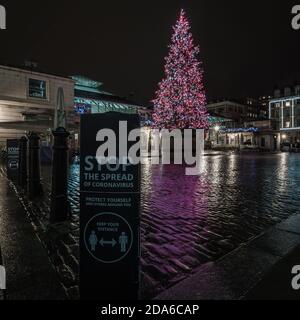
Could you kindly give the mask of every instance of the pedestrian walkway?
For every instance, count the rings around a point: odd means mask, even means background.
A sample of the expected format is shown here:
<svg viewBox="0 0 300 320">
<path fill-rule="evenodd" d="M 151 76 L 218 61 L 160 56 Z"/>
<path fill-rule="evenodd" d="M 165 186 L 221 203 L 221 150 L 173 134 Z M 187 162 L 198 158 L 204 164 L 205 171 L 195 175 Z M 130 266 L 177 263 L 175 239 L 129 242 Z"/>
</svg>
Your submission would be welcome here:
<svg viewBox="0 0 300 320">
<path fill-rule="evenodd" d="M 49 260 L 46 252 L 38 238 L 32 226 L 20 201 L 17 197 L 12 185 L 1 172 L 0 175 L 0 243 L 2 254 L 3 264 L 6 269 L 7 283 L 6 300 L 60 300 L 66 298 L 64 291 L 59 281 L 56 273 Z"/>
<path fill-rule="evenodd" d="M 291 271 L 294 265 L 300 265 L 300 214 L 293 216 L 271 228 L 266 232 L 257 237 L 215 262 L 206 264 L 195 274 L 159 295 L 155 299 L 162 300 L 177 300 L 188 299 L 192 300 L 199 299 L 211 300 L 268 299 L 300 299 L 300 291 L 293 289 L 291 284 L 294 276 Z"/>
<path fill-rule="evenodd" d="M 297 290 L 292 287 L 292 278 L 296 276 L 291 273 L 293 266 L 300 265 L 300 246 L 299 246 L 291 252 L 288 256 L 283 259 L 277 264 L 272 269 L 265 278 L 261 281 L 246 295 L 245 299 L 250 300 L 263 300 L 267 299 L 272 300 L 300 300 L 300 289 Z"/>
</svg>

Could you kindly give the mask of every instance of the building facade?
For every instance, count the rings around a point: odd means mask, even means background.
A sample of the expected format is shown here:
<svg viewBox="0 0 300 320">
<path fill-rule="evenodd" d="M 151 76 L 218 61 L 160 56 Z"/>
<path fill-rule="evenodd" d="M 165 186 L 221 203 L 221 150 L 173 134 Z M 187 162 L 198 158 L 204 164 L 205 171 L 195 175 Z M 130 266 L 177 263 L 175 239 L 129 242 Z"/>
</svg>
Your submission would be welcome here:
<svg viewBox="0 0 300 320">
<path fill-rule="evenodd" d="M 236 126 L 239 127 L 246 121 L 263 120 L 267 119 L 268 115 L 267 110 L 267 106 L 261 103 L 260 99 L 246 98 L 239 99 L 235 99 L 216 101 L 212 102 L 207 105 L 207 109 L 210 114 L 217 114 L 220 116 L 234 120 Z"/>
<path fill-rule="evenodd" d="M 269 120 L 268 117 L 266 98 L 261 99 L 243 98 L 245 99 L 227 100 L 219 101 L 208 104 L 207 109 L 211 115 L 217 114 L 227 120 L 211 128 L 209 137 L 212 141 L 212 148 L 223 148 L 243 150 L 244 149 L 276 150 L 279 148 L 278 141 L 278 137 L 274 123 L 274 121 Z"/>
<path fill-rule="evenodd" d="M 247 150 L 251 149 L 254 150 L 275 151 L 279 149 L 278 140 L 279 139 L 278 135 L 274 129 L 275 127 L 274 122 L 270 120 L 259 120 L 253 121 L 245 122 L 242 127 L 220 129 L 219 134 L 219 145 L 224 146 L 222 147 L 232 148 L 240 150 Z"/>
<path fill-rule="evenodd" d="M 291 144 L 300 143 L 300 84 L 292 87 L 285 87 L 283 90 L 277 89 L 274 92 L 274 96 L 269 102 L 269 116 L 276 124 L 276 129 L 280 134 L 280 144 Z"/>
<path fill-rule="evenodd" d="M 95 81 L 83 76 L 64 77 L 37 71 L 37 65 L 30 63 L 21 68 L 17 67 L 0 66 L 0 146 L 6 146 L 6 139 L 18 139 L 31 131 L 35 131 L 40 135 L 42 144 L 46 145 L 50 145 L 52 137 L 52 131 L 54 128 L 54 120 L 55 110 L 57 106 L 57 95 L 59 88 L 63 88 L 67 128 L 71 132 L 70 143 L 70 147 L 78 150 L 80 134 L 79 130 L 80 126 L 80 115 L 84 113 L 99 113 L 110 112 L 139 113 L 145 124 L 150 117 L 151 111 L 144 107 L 126 99 L 105 91 L 102 83 Z"/>
<path fill-rule="evenodd" d="M 76 75 L 78 76 L 72 76 L 72 78 L 75 82 L 75 96 L 74 103 L 75 111 L 80 114 L 83 113 L 102 113 L 109 112 L 134 113 L 138 113 L 138 110 L 143 107 L 131 101 L 108 92 L 103 89 L 103 83 L 96 81 L 90 79 L 86 77 Z"/>
<path fill-rule="evenodd" d="M 83 114 L 90 113 L 90 114 L 110 112 L 116 112 L 132 114 L 140 114 L 143 119 L 148 117 L 148 110 L 144 107 L 124 98 L 118 96 L 103 89 L 103 83 L 96 81 L 80 75 L 72 76 L 75 84 L 74 91 L 74 107 L 72 111 L 69 115 L 73 124 L 75 122 L 75 131 L 71 133 L 74 138 L 74 149 L 79 149 L 80 131 L 79 133 L 80 115 Z"/>
<path fill-rule="evenodd" d="M 25 69 L 4 66 L 0 66 L 0 144 L 5 145 L 7 139 L 14 138 L 19 138 L 30 131 L 36 131 L 41 135 L 42 141 L 48 141 L 54 125 L 54 114 L 57 103 L 57 93 L 59 88 L 63 88 L 64 93 L 66 110 L 68 115 L 73 110 L 74 100 L 74 82 L 72 79 Z M 71 127 L 74 125 L 69 118 L 68 121 Z"/>
</svg>

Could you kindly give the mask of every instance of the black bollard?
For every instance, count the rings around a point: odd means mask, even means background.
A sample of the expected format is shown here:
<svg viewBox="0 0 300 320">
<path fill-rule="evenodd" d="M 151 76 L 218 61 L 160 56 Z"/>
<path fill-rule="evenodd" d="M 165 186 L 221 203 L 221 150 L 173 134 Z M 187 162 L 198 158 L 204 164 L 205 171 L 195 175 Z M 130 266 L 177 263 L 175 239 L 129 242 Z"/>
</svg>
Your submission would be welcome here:
<svg viewBox="0 0 300 320">
<path fill-rule="evenodd" d="M 50 219 L 51 222 L 61 222 L 66 220 L 70 217 L 70 212 L 67 192 L 68 170 L 68 138 L 70 134 L 65 128 L 60 127 L 53 131 L 54 140 L 53 151 L 52 176 L 51 204 Z"/>
<path fill-rule="evenodd" d="M 31 200 L 42 195 L 43 195 L 43 189 L 41 184 L 40 173 L 40 152 L 39 141 L 40 139 L 37 133 L 31 131 L 28 137 L 29 141 L 29 166 L 28 189 L 28 196 Z"/>
<path fill-rule="evenodd" d="M 148 142 L 147 151 L 148 152 L 148 156 L 151 156 L 152 146 L 152 131 L 150 130 Z"/>
<path fill-rule="evenodd" d="M 19 169 L 18 176 L 18 185 L 22 187 L 26 187 L 27 183 L 27 139 L 24 135 L 19 141 L 19 164 L 18 171 Z"/>
</svg>

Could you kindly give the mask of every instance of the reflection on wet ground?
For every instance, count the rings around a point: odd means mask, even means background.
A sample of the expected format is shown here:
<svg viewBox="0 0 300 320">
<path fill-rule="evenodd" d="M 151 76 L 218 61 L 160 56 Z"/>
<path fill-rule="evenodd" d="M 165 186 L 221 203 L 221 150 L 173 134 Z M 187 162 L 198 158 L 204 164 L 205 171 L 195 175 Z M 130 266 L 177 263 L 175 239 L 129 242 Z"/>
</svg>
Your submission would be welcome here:
<svg viewBox="0 0 300 320">
<path fill-rule="evenodd" d="M 299 211 L 300 205 L 300 155 L 294 154 L 258 154 L 230 155 L 212 155 L 204 157 L 203 172 L 200 176 L 185 176 L 185 167 L 178 165 L 155 165 L 145 164 L 142 169 L 142 217 L 141 228 L 143 297 L 152 297 L 166 288 L 185 278 L 203 264 L 217 259 L 251 238 L 259 234 L 273 224 Z M 73 165 L 70 170 L 69 189 L 70 197 L 73 213 L 78 214 L 79 190 L 79 165 Z"/>
</svg>

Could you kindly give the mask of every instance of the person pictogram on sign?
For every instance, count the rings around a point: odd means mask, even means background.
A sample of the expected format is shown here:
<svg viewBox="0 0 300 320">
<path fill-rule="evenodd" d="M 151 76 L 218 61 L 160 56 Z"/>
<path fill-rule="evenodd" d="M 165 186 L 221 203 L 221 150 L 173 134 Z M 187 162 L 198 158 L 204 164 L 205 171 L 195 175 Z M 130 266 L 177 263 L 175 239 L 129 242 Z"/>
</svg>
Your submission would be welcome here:
<svg viewBox="0 0 300 320">
<path fill-rule="evenodd" d="M 90 236 L 89 238 L 89 242 L 91 247 L 91 251 L 95 252 L 96 250 L 96 246 L 98 242 L 98 239 L 96 235 L 95 231 L 92 231 Z"/>
<path fill-rule="evenodd" d="M 128 242 L 128 236 L 124 233 L 126 232 L 122 232 L 122 233 L 119 238 L 119 243 L 121 247 L 121 252 L 124 253 L 126 252 L 126 246 Z"/>
</svg>

